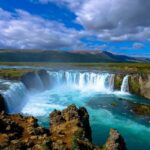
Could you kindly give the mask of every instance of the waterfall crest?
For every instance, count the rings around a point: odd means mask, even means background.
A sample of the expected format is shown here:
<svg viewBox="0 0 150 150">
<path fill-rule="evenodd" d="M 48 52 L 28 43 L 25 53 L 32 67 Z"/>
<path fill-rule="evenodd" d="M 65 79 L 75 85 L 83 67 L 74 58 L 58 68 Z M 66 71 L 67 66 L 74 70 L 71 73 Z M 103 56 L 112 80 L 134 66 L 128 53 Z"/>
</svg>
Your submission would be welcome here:
<svg viewBox="0 0 150 150">
<path fill-rule="evenodd" d="M 129 88 L 128 81 L 129 75 L 126 75 L 123 79 L 121 87 L 121 92 L 125 93 L 129 92 Z"/>
<path fill-rule="evenodd" d="M 109 92 L 113 91 L 114 83 L 114 75 L 112 74 L 107 73 L 103 73 L 85 72 L 80 72 L 64 71 L 60 71 L 58 72 L 48 72 L 51 77 L 53 77 L 57 84 L 59 86 L 63 84 L 64 85 L 74 88 L 84 91 L 90 90 L 94 91 L 105 92 Z"/>
</svg>

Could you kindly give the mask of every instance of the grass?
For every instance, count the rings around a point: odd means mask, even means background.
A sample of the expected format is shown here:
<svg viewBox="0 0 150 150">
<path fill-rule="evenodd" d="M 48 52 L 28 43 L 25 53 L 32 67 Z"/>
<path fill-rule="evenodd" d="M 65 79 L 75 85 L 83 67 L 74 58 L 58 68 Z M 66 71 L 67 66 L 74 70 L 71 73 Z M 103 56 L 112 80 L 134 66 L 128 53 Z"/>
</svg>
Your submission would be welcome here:
<svg viewBox="0 0 150 150">
<path fill-rule="evenodd" d="M 33 71 L 30 69 L 1 69 L 0 72 L 0 78 L 8 79 L 19 80 L 21 76 L 30 71 Z"/>
<path fill-rule="evenodd" d="M 118 71 L 123 71 L 133 73 L 137 72 L 140 73 L 150 73 L 150 63 L 57 63 L 41 62 L 10 62 L 0 62 L 0 65 L 7 65 L 12 66 L 16 65 L 21 66 L 37 66 L 35 67 L 43 66 L 53 68 L 83 68 L 103 70 Z"/>
<path fill-rule="evenodd" d="M 119 72 L 134 73 L 150 73 L 150 63 L 55 63 L 37 62 L 4 62 L 0 62 L 0 65 L 4 65 L 13 66 L 17 65 L 18 66 L 30 66 L 39 67 L 44 66 L 42 67 L 47 67 L 55 69 L 87 69 L 109 71 Z M 16 79 L 16 80 L 20 78 L 20 76 L 21 76 L 27 72 L 34 70 L 32 69 L 0 69 L 0 76 L 1 78 L 10 79 Z"/>
</svg>

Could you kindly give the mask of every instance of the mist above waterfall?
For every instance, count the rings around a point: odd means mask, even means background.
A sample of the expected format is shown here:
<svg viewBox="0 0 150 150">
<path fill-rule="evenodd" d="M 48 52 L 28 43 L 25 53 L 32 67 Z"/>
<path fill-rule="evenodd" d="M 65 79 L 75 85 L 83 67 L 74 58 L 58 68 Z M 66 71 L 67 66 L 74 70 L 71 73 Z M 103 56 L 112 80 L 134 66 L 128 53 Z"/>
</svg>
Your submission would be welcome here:
<svg viewBox="0 0 150 150">
<path fill-rule="evenodd" d="M 40 75 L 36 73 L 34 77 L 32 73 L 32 76 L 25 82 L 29 82 L 28 83 L 24 85 L 24 83 L 20 82 L 15 83 L 5 80 L 1 80 L 1 85 L 7 85 L 10 87 L 5 91 L 1 91 L 3 94 L 7 108 L 8 113 L 9 112 L 16 112 L 22 108 L 25 103 L 28 103 L 28 99 L 31 95 L 35 97 L 38 94 L 47 90 L 56 89 L 56 88 L 61 90 L 68 91 L 68 89 L 77 90 L 81 92 L 94 93 L 94 92 L 98 93 L 113 94 L 124 94 L 128 92 L 128 75 L 124 77 L 120 90 L 120 92 L 116 92 L 114 89 L 114 82 L 115 74 L 99 72 L 78 71 L 76 70 L 65 71 L 61 70 L 62 71 L 49 71 L 45 72 L 48 74 L 47 80 L 51 80 L 51 82 L 49 81 L 44 81 L 47 82 L 47 85 L 45 90 L 44 84 L 44 82 Z M 28 87 L 29 85 L 32 87 Z"/>
</svg>

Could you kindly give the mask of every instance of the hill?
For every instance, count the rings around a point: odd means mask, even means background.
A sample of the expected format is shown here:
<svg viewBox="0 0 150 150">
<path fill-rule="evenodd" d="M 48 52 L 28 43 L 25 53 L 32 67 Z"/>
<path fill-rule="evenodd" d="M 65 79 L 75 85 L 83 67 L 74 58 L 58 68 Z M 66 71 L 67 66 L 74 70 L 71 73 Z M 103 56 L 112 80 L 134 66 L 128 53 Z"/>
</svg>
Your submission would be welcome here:
<svg viewBox="0 0 150 150">
<path fill-rule="evenodd" d="M 112 54 L 112 53 L 105 51 L 78 51 L 65 51 L 47 50 L 0 50 L 0 62 L 90 62 L 130 62 L 149 61 L 148 59 L 129 57 L 130 56 Z"/>
</svg>

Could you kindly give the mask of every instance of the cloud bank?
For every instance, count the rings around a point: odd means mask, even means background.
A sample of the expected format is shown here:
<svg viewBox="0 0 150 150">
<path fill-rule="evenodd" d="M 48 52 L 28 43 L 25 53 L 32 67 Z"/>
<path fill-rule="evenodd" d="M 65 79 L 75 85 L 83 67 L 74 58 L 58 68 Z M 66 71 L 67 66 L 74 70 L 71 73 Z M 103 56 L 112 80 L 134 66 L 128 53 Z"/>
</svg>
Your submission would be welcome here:
<svg viewBox="0 0 150 150">
<path fill-rule="evenodd" d="M 150 1 L 148 0 L 133 0 L 135 1 L 127 0 L 74 0 L 39 0 L 39 2 L 46 4 L 46 3 L 51 2 L 55 3 L 58 5 L 64 5 L 66 6 L 72 11 L 76 14 L 76 21 L 84 27 L 86 31 L 91 33 L 101 40 L 120 41 L 141 41 L 150 40 L 150 15 L 149 17 Z"/>
<path fill-rule="evenodd" d="M 63 24 L 53 21 L 46 20 L 38 16 L 31 15 L 31 14 L 25 11 L 21 10 L 16 10 L 15 13 L 11 13 L 6 11 L 2 9 L 0 9 L 0 42 L 1 48 L 18 48 L 25 49 L 23 48 L 32 49 L 36 48 L 41 49 L 57 49 L 69 47 L 73 49 L 74 48 L 82 46 L 82 44 L 79 39 L 80 35 L 80 33 L 73 29 L 69 29 L 64 26 Z"/>
</svg>

